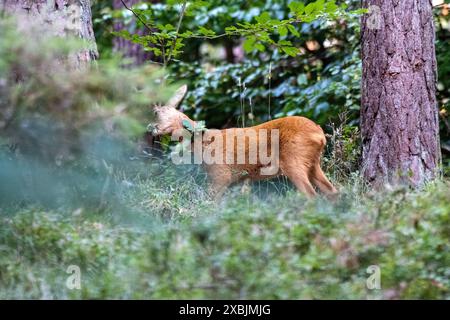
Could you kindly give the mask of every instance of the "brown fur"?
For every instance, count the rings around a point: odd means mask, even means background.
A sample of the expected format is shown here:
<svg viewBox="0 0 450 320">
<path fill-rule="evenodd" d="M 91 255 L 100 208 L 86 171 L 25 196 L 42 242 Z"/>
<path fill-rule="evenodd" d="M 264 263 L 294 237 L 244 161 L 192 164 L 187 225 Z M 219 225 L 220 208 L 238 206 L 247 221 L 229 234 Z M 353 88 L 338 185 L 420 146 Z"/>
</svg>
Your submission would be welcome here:
<svg viewBox="0 0 450 320">
<path fill-rule="evenodd" d="M 223 136 L 223 145 L 226 145 L 226 136 L 233 130 L 229 136 L 245 133 L 250 130 L 258 131 L 262 129 L 270 130 L 279 129 L 279 171 L 269 176 L 261 175 L 260 170 L 263 166 L 258 156 L 256 165 L 247 163 L 242 164 L 203 164 L 210 180 L 210 192 L 216 197 L 220 197 L 227 187 L 236 182 L 249 179 L 254 180 L 270 178 L 280 175 L 284 175 L 292 181 L 299 191 L 310 197 L 316 196 L 315 187 L 328 196 L 335 196 L 337 191 L 324 174 L 320 166 L 320 158 L 326 143 L 326 139 L 322 129 L 312 121 L 303 117 L 292 116 L 269 121 L 256 126 L 245 128 L 236 128 L 213 131 Z M 181 112 L 175 109 L 185 95 L 187 89 L 184 85 L 177 92 L 167 106 L 155 107 L 156 122 L 153 133 L 157 135 L 170 134 L 179 129 L 183 128 L 183 119 L 188 120 L 194 128 L 196 123 Z M 227 152 L 232 152 L 231 157 L 236 158 L 238 148 L 244 148 L 248 160 L 249 146 L 254 143 L 258 144 L 258 136 L 254 137 L 250 135 L 245 138 L 245 145 L 234 143 L 234 150 L 224 150 L 224 160 Z M 268 152 L 270 155 L 270 141 L 268 141 Z M 202 143 L 205 147 L 212 141 Z"/>
</svg>

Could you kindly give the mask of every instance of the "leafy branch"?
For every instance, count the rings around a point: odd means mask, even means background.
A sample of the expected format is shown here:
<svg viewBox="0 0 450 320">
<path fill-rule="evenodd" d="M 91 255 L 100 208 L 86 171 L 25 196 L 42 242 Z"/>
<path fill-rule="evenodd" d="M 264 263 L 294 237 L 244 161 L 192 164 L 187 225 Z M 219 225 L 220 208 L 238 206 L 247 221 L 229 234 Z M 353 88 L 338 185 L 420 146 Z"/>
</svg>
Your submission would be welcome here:
<svg viewBox="0 0 450 320">
<path fill-rule="evenodd" d="M 147 24 L 135 11 L 131 8 L 122 0 L 121 1 L 122 5 L 124 6 L 126 10 L 130 11 L 143 25 L 148 29 L 148 31 L 152 32 L 153 31 L 151 27 L 148 25 Z"/>
<path fill-rule="evenodd" d="M 291 17 L 283 20 L 273 19 L 267 11 L 255 17 L 256 23 L 245 22 L 230 26 L 225 28 L 224 32 L 218 34 L 213 30 L 200 26 L 197 30 L 181 32 L 182 22 L 188 9 L 202 8 L 208 4 L 203 1 L 195 0 L 189 2 L 185 0 L 172 0 L 168 2 L 180 5 L 176 27 L 170 24 L 163 25 L 155 23 L 152 19 L 147 17 L 152 15 L 151 9 L 137 9 L 128 7 L 122 0 L 125 9 L 129 10 L 149 32 L 150 34 L 141 36 L 122 30 L 114 34 L 143 46 L 145 50 L 153 52 L 156 57 L 161 57 L 164 66 L 168 65 L 172 60 L 182 52 L 185 40 L 194 39 L 212 40 L 225 37 L 244 37 L 243 47 L 246 52 L 256 51 L 263 52 L 269 47 L 274 47 L 288 55 L 294 57 L 299 53 L 299 49 L 294 46 L 286 37 L 290 34 L 297 38 L 301 36 L 297 28 L 298 24 L 311 22 L 318 19 L 331 20 L 349 15 L 361 14 L 367 11 L 363 9 L 346 12 L 346 4 L 339 6 L 333 0 L 317 0 L 306 5 L 301 2 L 290 2 L 289 7 Z M 277 40 L 274 40 L 274 35 L 278 35 Z"/>
</svg>

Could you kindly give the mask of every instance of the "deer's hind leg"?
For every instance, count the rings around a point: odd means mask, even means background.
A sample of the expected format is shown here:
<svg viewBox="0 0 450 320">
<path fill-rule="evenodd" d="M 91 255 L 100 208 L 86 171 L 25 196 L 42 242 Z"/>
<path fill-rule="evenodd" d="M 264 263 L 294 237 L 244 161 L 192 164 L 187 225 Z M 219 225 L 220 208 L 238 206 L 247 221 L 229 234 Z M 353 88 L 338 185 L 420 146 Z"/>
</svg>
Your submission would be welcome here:
<svg viewBox="0 0 450 320">
<path fill-rule="evenodd" d="M 312 183 L 319 188 L 319 190 L 328 196 L 333 196 L 337 195 L 338 191 L 336 189 L 327 178 L 323 172 L 321 168 L 319 163 L 318 163 L 312 168 L 311 172 L 310 177 Z"/>
<path fill-rule="evenodd" d="M 314 188 L 309 179 L 308 174 L 308 169 L 301 165 L 297 166 L 289 165 L 281 169 L 284 175 L 286 175 L 289 179 L 296 187 L 301 193 L 305 194 L 309 198 L 314 198 L 317 194 Z"/>
</svg>

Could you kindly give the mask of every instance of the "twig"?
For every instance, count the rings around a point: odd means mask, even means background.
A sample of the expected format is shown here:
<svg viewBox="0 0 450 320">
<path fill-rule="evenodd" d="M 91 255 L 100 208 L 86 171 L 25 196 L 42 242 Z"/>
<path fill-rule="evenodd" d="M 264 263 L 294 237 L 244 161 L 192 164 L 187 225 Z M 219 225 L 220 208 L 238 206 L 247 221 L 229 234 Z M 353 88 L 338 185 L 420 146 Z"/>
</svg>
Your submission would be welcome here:
<svg viewBox="0 0 450 320">
<path fill-rule="evenodd" d="M 163 43 L 160 39 L 159 43 L 160 42 L 161 49 L 163 62 L 163 67 L 165 68 L 167 65 L 166 57 L 165 48 L 165 43 Z"/>
<path fill-rule="evenodd" d="M 126 9 L 131 12 L 132 12 L 135 17 L 150 31 L 153 32 L 153 29 L 137 14 L 132 8 L 128 7 L 126 3 L 122 0 L 121 1 L 121 2 Z"/>
<path fill-rule="evenodd" d="M 238 30 L 212 36 L 202 35 L 197 35 L 193 34 L 188 37 L 192 38 L 208 40 L 212 40 L 220 38 L 227 36 L 232 36 L 239 35 L 243 36 L 248 35 L 255 35 L 259 32 L 264 30 L 264 28 L 260 30 Z M 166 60 L 166 64 L 169 63 L 173 56 L 173 52 L 175 49 L 176 43 L 179 37 L 179 33 L 186 9 L 187 5 L 187 1 L 184 1 L 180 10 L 179 17 L 176 30 L 175 37 L 171 46 L 168 58 L 164 60 Z M 126 4 L 124 0 L 121 0 L 122 5 L 123 4 L 124 8 L 131 12 L 149 31 L 154 32 L 154 29 L 147 24 L 135 11 Z M 281 25 L 295 24 L 301 22 L 301 19 L 291 19 L 283 22 Z M 276 45 L 274 42 L 272 45 Z"/>
<path fill-rule="evenodd" d="M 184 1 L 180 10 L 179 19 L 177 25 L 175 36 L 175 37 L 172 44 L 167 61 L 167 63 L 169 63 L 172 57 L 174 49 L 175 49 L 176 43 L 178 39 L 180 27 L 184 16 L 187 4 L 187 1 Z"/>
<path fill-rule="evenodd" d="M 268 99 L 269 97 L 268 106 L 269 120 L 273 119 L 272 118 L 271 113 L 271 88 L 272 70 L 272 62 L 270 62 L 269 67 L 268 81 L 269 83 L 269 94 Z"/>
</svg>

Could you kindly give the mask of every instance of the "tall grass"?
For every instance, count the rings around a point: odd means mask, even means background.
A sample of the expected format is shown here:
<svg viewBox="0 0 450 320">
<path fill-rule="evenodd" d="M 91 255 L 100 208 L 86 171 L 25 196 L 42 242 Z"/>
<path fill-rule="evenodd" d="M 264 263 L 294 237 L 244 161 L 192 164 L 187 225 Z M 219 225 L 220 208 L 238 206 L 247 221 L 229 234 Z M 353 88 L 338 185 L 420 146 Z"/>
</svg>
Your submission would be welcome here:
<svg viewBox="0 0 450 320">
<path fill-rule="evenodd" d="M 37 207 L 22 208 L 9 215 L 3 215 L 0 231 L 0 297 L 5 298 L 221 298 L 229 299 L 310 298 L 354 299 L 449 298 L 449 261 L 449 183 L 439 182 L 429 185 L 426 190 L 413 192 L 404 188 L 362 196 L 349 185 L 338 201 L 331 203 L 323 199 L 307 200 L 287 185 L 284 195 L 272 189 L 262 196 L 256 189 L 243 194 L 240 186 L 233 187 L 220 203 L 209 201 L 201 184 L 188 175 L 182 177 L 180 169 L 168 166 L 164 175 L 157 177 L 127 177 L 127 188 L 120 193 L 124 210 L 105 209 L 99 212 L 80 208 L 73 210 L 49 210 Z M 370 290 L 366 288 L 367 268 L 372 265 L 380 266 L 381 273 L 381 290 Z M 67 269 L 71 264 L 81 267 L 81 290 L 66 287 Z M 123 181 L 123 173 L 114 177 Z M 172 169 L 178 172 L 171 177 Z"/>
</svg>

